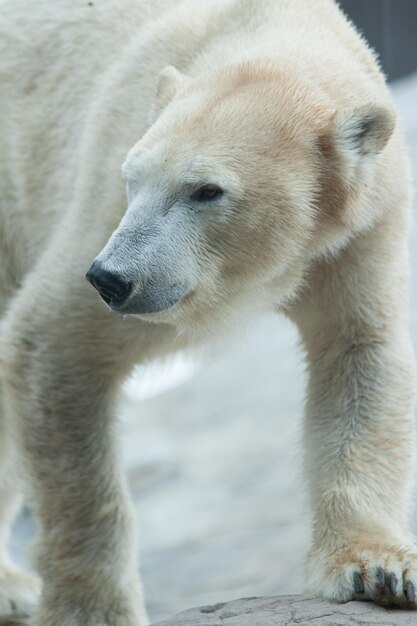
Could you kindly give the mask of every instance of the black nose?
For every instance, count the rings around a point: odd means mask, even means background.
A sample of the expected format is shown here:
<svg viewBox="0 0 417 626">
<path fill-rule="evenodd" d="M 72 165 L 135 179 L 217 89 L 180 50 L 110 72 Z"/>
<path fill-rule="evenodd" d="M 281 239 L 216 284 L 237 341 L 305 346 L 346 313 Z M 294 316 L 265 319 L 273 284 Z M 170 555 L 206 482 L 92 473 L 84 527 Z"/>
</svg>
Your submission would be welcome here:
<svg viewBox="0 0 417 626">
<path fill-rule="evenodd" d="M 116 274 L 103 269 L 98 262 L 94 262 L 86 275 L 86 278 L 98 291 L 103 300 L 108 304 L 113 304 L 120 305 L 126 300 L 131 290 L 131 283 L 124 281 L 121 277 Z"/>
</svg>

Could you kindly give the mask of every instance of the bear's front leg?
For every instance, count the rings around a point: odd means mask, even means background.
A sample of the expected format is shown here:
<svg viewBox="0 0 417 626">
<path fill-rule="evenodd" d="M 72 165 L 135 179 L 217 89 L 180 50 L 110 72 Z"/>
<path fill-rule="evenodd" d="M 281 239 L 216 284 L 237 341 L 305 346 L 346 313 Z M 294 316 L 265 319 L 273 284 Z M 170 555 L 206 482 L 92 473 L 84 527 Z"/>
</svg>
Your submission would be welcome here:
<svg viewBox="0 0 417 626">
<path fill-rule="evenodd" d="M 83 284 L 81 275 L 80 286 L 68 297 L 71 287 L 65 284 L 59 299 L 41 310 L 37 303 L 36 290 L 28 286 L 26 292 L 14 305 L 3 329 L 3 371 L 5 406 L 11 418 L 17 421 L 20 442 L 32 484 L 34 509 L 41 524 L 36 563 L 43 579 L 42 599 L 34 620 L 37 626 L 143 626 L 147 623 L 138 574 L 135 525 L 124 479 L 118 467 L 112 404 L 117 387 L 132 364 L 134 341 L 128 336 L 133 324 L 107 310 L 88 286 Z M 136 334 L 140 334 L 140 323 L 135 323 Z"/>
<path fill-rule="evenodd" d="M 417 551 L 407 525 L 406 515 L 414 452 L 413 406 L 415 391 L 414 360 L 407 328 L 406 267 L 403 240 L 390 241 L 389 225 L 382 223 L 375 232 L 357 240 L 339 259 L 320 264 L 315 268 L 307 294 L 294 316 L 301 329 L 307 349 L 310 375 L 305 422 L 306 473 L 309 481 L 314 518 L 313 545 L 309 556 L 308 573 L 310 586 L 313 592 L 334 600 L 371 599 L 379 603 L 416 607 L 417 577 Z"/>
</svg>

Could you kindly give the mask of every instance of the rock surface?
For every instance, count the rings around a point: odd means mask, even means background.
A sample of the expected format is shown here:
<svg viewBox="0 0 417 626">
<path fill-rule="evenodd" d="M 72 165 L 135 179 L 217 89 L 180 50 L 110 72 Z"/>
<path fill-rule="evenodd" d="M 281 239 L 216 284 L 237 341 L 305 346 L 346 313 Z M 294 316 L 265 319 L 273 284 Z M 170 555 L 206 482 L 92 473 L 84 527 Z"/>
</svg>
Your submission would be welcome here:
<svg viewBox="0 0 417 626">
<path fill-rule="evenodd" d="M 294 625 L 305 626 L 313 624 L 317 626 L 366 626 L 374 624 L 381 626 L 414 626 L 417 622 L 416 612 L 412 611 L 392 609 L 386 609 L 367 602 L 351 602 L 344 604 L 337 604 L 318 599 L 304 598 L 297 596 L 278 596 L 267 598 L 247 598 L 188 610 L 171 619 L 158 623 L 153 626 L 290 626 Z"/>
</svg>

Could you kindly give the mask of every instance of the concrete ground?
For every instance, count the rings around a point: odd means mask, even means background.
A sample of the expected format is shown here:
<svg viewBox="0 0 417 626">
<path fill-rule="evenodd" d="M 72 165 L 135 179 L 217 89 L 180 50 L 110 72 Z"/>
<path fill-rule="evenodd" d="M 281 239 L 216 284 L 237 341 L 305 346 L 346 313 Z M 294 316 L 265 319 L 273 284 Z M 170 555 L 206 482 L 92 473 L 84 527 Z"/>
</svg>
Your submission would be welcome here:
<svg viewBox="0 0 417 626">
<path fill-rule="evenodd" d="M 303 359 L 294 327 L 283 317 L 264 319 L 249 335 L 203 362 L 194 363 L 187 357 L 177 359 L 169 365 L 142 372 L 127 385 L 121 408 L 121 436 L 141 534 L 141 567 L 151 621 L 162 620 L 188 607 L 226 601 L 243 596 L 293 594 L 303 592 L 303 560 L 309 544 L 310 518 L 301 475 L 300 433 L 305 381 Z M 417 79 L 416 75 L 394 84 L 393 91 L 409 137 L 415 178 L 417 174 L 417 117 L 414 112 L 417 99 Z M 33 533 L 33 523 L 27 511 L 18 520 L 12 539 L 12 549 L 20 561 L 25 561 L 22 546 Z M 414 222 L 411 239 L 412 279 L 412 329 L 417 343 L 417 226 Z"/>
</svg>

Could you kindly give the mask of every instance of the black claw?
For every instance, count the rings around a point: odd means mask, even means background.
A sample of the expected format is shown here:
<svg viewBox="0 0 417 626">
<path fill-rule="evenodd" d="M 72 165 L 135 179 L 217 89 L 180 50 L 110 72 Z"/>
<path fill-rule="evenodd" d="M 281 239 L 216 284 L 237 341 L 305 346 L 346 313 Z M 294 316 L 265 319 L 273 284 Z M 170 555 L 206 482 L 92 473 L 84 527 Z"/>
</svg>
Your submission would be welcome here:
<svg viewBox="0 0 417 626">
<path fill-rule="evenodd" d="M 404 586 L 404 590 L 406 597 L 409 602 L 414 602 L 416 596 L 415 587 L 413 583 L 409 581 L 407 581 Z"/>
<path fill-rule="evenodd" d="M 397 590 L 398 580 L 395 574 L 391 574 L 389 577 L 389 589 L 391 594 L 394 595 L 396 594 Z"/>
<path fill-rule="evenodd" d="M 363 593 L 364 591 L 364 585 L 363 580 L 361 576 L 358 572 L 354 572 L 353 577 L 353 582 L 356 593 Z"/>
<path fill-rule="evenodd" d="M 380 589 L 384 589 L 385 587 L 385 574 L 383 568 L 379 566 L 376 572 L 376 587 Z"/>
</svg>

